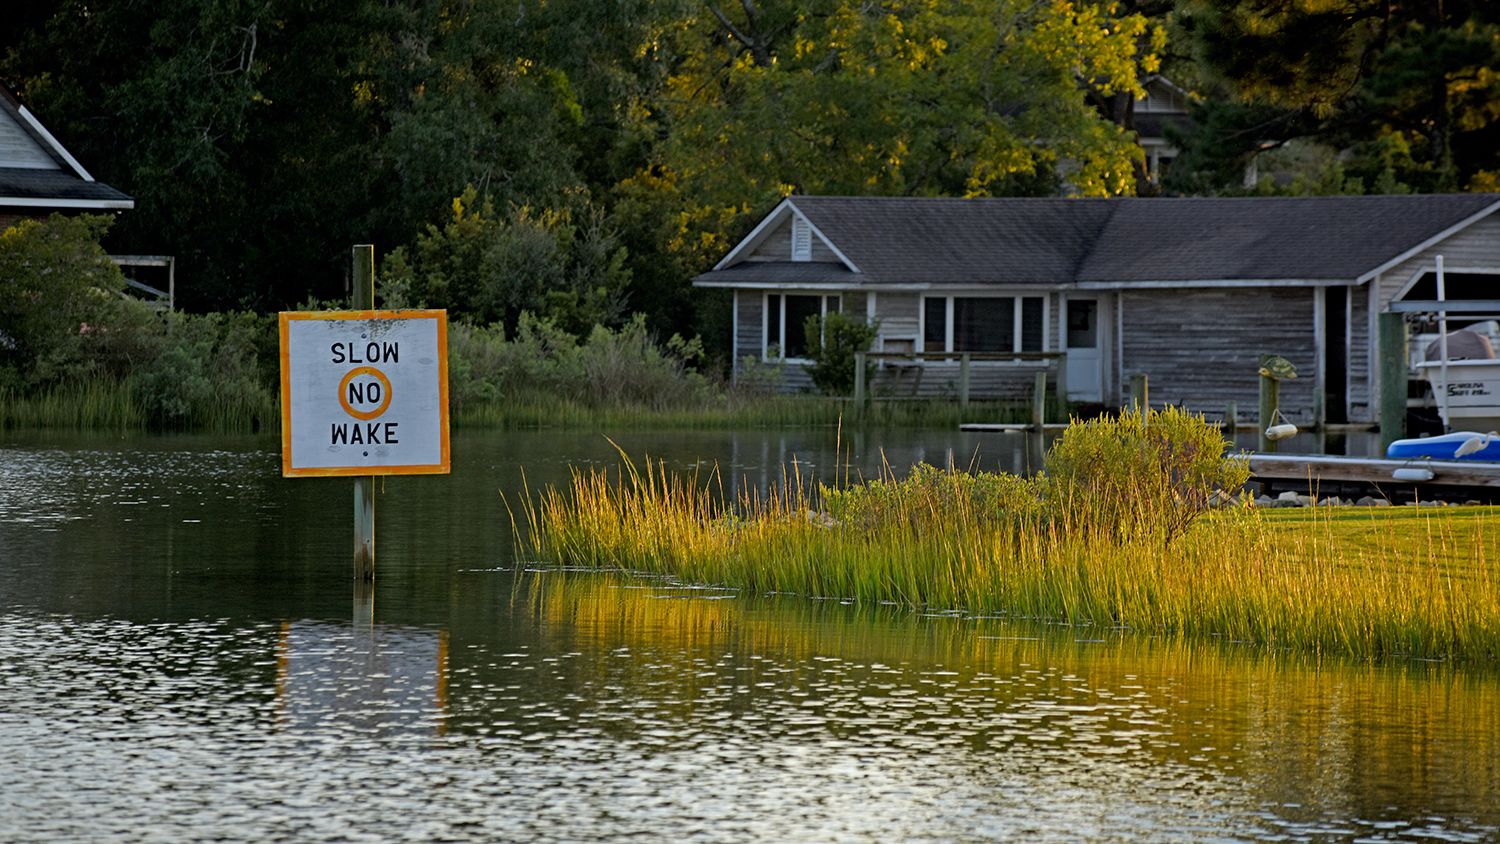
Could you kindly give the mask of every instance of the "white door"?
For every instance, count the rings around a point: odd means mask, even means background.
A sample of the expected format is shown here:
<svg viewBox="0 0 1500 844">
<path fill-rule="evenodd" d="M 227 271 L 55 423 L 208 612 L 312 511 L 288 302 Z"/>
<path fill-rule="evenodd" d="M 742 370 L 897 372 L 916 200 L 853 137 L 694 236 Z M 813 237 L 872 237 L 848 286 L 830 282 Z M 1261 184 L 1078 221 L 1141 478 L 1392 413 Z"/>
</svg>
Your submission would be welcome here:
<svg viewBox="0 0 1500 844">
<path fill-rule="evenodd" d="M 1103 401 L 1103 370 L 1101 348 L 1100 308 L 1098 300 L 1068 298 L 1065 305 L 1064 338 L 1066 354 L 1066 382 L 1068 399 L 1075 401 L 1098 402 Z"/>
</svg>

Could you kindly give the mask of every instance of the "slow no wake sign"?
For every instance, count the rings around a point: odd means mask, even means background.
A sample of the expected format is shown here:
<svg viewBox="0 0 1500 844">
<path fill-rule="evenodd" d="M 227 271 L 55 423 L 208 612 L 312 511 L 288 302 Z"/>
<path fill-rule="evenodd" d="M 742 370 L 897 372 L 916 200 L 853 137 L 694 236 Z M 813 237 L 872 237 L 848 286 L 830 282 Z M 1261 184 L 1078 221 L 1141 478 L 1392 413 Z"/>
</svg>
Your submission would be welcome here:
<svg viewBox="0 0 1500 844">
<path fill-rule="evenodd" d="M 287 477 L 449 473 L 450 464 L 448 410 L 446 311 L 440 310 L 281 312 L 279 321 L 280 339 L 282 431 L 282 474 Z"/>
</svg>

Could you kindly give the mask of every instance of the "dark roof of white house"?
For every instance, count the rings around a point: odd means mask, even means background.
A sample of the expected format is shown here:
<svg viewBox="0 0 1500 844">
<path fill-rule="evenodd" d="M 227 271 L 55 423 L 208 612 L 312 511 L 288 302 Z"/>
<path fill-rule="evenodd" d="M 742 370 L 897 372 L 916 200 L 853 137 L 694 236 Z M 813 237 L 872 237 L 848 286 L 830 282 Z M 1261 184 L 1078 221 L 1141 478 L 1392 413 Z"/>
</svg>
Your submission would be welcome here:
<svg viewBox="0 0 1500 844">
<path fill-rule="evenodd" d="M 735 256 L 694 280 L 716 286 L 765 283 L 934 284 L 1104 284 L 1141 282 L 1246 281 L 1353 281 L 1426 242 L 1500 208 L 1500 194 L 1449 194 L 1437 195 L 1301 197 L 1068 199 L 1056 198 L 875 198 L 793 196 L 787 200 L 858 272 L 841 263 L 744 261 Z"/>
<path fill-rule="evenodd" d="M 135 205 L 130 196 L 95 179 L 28 110 L 0 86 L 0 207 L 30 209 L 40 212 L 68 209 L 129 209 Z"/>
</svg>

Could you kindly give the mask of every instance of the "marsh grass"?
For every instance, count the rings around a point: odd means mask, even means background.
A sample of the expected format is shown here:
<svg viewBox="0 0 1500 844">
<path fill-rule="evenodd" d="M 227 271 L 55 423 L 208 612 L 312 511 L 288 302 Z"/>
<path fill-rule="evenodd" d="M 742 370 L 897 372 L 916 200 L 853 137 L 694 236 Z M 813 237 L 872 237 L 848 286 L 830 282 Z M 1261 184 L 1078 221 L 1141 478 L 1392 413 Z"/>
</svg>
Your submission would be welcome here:
<svg viewBox="0 0 1500 844">
<path fill-rule="evenodd" d="M 278 402 L 267 389 L 230 390 L 205 390 L 179 403 L 180 411 L 167 424 L 152 416 L 137 384 L 127 379 L 93 378 L 52 387 L 43 391 L 24 395 L 0 390 L 0 428 L 42 428 L 72 430 L 141 430 L 151 428 L 187 429 L 218 433 L 273 432 L 279 428 Z"/>
<path fill-rule="evenodd" d="M 555 394 L 515 396 L 503 401 L 473 403 L 454 409 L 453 422 L 458 428 L 626 430 L 653 429 L 696 429 L 848 427 L 899 428 L 952 427 L 967 421 L 1020 422 L 1029 418 L 1030 408 L 1014 402 L 975 402 L 963 413 L 955 401 L 947 399 L 877 402 L 860 412 L 851 400 L 810 395 L 738 396 L 723 394 L 684 404 L 664 407 L 625 404 L 603 405 Z"/>
<path fill-rule="evenodd" d="M 569 488 L 546 490 L 524 509 L 530 551 L 557 563 L 670 575 L 692 582 L 738 588 L 983 613 L 1168 636 L 1203 636 L 1258 646 L 1370 658 L 1397 655 L 1432 659 L 1493 660 L 1500 655 L 1500 581 L 1495 572 L 1497 533 L 1492 508 L 1264 511 L 1239 504 L 1211 511 L 1163 490 L 1187 463 L 1233 478 L 1243 464 L 1222 454 L 1177 454 L 1176 468 L 1148 478 L 1099 476 L 1134 465 L 1143 443 L 1116 424 L 1105 436 L 1094 422 L 1069 429 L 1092 430 L 1100 444 L 1129 443 L 1113 465 L 1100 461 L 1062 485 L 1054 474 L 1029 479 L 930 469 L 837 489 L 819 489 L 794 473 L 775 488 L 726 501 L 719 473 L 673 475 L 661 463 L 624 461 L 617 473 L 577 472 Z M 1049 470 L 1069 472 L 1059 457 L 1060 442 L 1049 457 Z"/>
<path fill-rule="evenodd" d="M 0 428 L 36 428 L 124 430 L 143 428 L 146 423 L 146 414 L 133 390 L 123 380 L 99 378 L 57 386 L 36 393 L 22 394 L 0 389 Z"/>
</svg>

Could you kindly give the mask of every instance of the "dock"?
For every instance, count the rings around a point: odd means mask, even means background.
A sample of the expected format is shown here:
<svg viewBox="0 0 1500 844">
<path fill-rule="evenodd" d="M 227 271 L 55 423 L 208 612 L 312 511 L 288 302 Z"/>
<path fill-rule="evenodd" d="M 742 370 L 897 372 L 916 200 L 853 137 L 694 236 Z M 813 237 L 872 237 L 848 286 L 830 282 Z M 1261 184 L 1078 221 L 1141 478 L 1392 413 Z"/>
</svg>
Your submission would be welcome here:
<svg viewBox="0 0 1500 844">
<path fill-rule="evenodd" d="M 1466 489 L 1487 493 L 1500 493 L 1500 463 L 1492 462 L 1415 459 L 1393 459 L 1295 454 L 1248 454 L 1252 480 L 1278 486 L 1333 487 L 1343 485 L 1371 485 L 1379 487 Z"/>
</svg>

